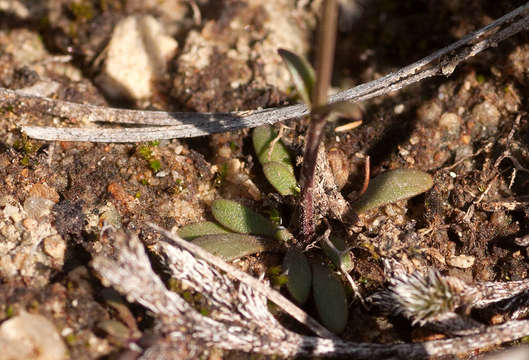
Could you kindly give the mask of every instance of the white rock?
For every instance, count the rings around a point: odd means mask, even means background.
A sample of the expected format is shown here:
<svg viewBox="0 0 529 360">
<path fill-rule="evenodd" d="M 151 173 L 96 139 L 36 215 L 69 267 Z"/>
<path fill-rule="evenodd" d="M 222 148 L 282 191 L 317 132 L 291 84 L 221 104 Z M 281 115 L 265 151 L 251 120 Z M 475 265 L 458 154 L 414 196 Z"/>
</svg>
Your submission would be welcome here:
<svg viewBox="0 0 529 360">
<path fill-rule="evenodd" d="M 178 47 L 177 42 L 163 31 L 162 25 L 152 16 L 131 16 L 118 23 L 114 29 L 107 51 L 102 73 L 97 79 L 98 83 L 110 97 L 125 97 L 135 101 L 149 98 L 153 92 L 153 81 L 166 71 L 166 62 L 175 54 Z"/>
<path fill-rule="evenodd" d="M 36 315 L 23 312 L 21 314 L 10 319 L 4 322 L 0 327 L 0 360 L 22 359 L 31 360 L 56 360 L 65 359 L 67 355 L 67 350 L 62 340 L 53 323 L 41 315 Z"/>
<path fill-rule="evenodd" d="M 458 268 L 465 269 L 472 267 L 475 261 L 475 257 L 474 256 L 464 255 L 460 255 L 458 256 L 453 256 L 447 259 L 447 264 Z"/>
</svg>

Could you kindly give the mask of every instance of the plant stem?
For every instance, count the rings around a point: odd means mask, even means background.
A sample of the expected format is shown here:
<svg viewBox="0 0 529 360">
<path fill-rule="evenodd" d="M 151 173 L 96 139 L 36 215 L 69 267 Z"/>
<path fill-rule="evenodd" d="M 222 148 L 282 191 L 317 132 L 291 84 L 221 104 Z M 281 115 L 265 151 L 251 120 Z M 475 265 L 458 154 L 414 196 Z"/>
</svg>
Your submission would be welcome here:
<svg viewBox="0 0 529 360">
<path fill-rule="evenodd" d="M 316 85 L 312 97 L 312 109 L 327 104 L 327 95 L 332 73 L 336 35 L 337 0 L 325 0 L 322 5 L 323 9 L 318 31 L 316 69 Z M 312 114 L 307 134 L 302 171 L 303 181 L 301 204 L 302 210 L 302 234 L 305 242 L 310 242 L 314 236 L 314 205 L 313 201 L 314 185 L 314 176 L 317 162 L 319 145 L 321 141 L 325 124 L 327 119 L 327 115 L 320 115 Z"/>
</svg>

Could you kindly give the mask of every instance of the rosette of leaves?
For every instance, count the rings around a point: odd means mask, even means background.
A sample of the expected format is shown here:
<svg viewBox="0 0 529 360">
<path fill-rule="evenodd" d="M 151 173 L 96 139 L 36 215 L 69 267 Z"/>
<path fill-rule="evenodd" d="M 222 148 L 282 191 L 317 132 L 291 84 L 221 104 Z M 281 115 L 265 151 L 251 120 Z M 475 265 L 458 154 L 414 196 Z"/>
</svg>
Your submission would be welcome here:
<svg viewBox="0 0 529 360">
<path fill-rule="evenodd" d="M 254 129 L 252 136 L 253 144 L 258 159 L 262 166 L 264 174 L 270 184 L 276 189 L 278 193 L 284 196 L 289 195 L 295 195 L 299 193 L 299 188 L 294 174 L 294 170 L 289 153 L 285 146 L 278 137 L 277 133 L 269 126 L 262 126 Z"/>
<path fill-rule="evenodd" d="M 223 199 L 217 199 L 212 204 L 211 209 L 213 216 L 218 223 L 208 221 L 187 225 L 178 230 L 179 236 L 200 246 L 209 252 L 227 261 L 264 251 L 274 250 L 287 240 L 292 238 L 291 234 L 271 221 L 247 207 L 234 201 Z M 291 296 L 298 304 L 303 305 L 308 299 L 312 290 L 316 304 L 328 310 L 318 310 L 323 323 L 331 330 L 337 333 L 342 331 L 339 319 L 347 319 L 347 309 L 335 304 L 347 303 L 344 290 L 340 280 L 333 274 L 326 277 L 321 275 L 323 270 L 313 271 L 305 254 L 292 247 L 287 251 L 283 261 L 283 273 L 286 277 L 286 287 Z M 343 244 L 339 242 L 334 242 L 333 249 L 344 248 Z M 329 290 L 332 297 L 328 299 Z M 339 255 L 336 259 L 342 259 Z M 281 241 L 274 241 L 270 238 Z"/>
</svg>

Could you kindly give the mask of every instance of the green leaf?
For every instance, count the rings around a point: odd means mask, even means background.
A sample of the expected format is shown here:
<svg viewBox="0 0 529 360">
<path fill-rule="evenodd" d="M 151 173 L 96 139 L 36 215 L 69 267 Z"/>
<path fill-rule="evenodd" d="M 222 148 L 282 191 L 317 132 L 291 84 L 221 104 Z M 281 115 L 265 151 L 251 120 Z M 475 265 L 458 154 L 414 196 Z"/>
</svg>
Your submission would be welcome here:
<svg viewBox="0 0 529 360">
<path fill-rule="evenodd" d="M 341 237 L 331 233 L 329 237 L 329 241 L 334 247 L 334 248 L 329 245 L 325 240 L 321 240 L 321 245 L 324 252 L 338 269 L 348 272 L 352 270 L 354 266 L 352 261 L 344 239 Z"/>
<path fill-rule="evenodd" d="M 187 225 L 180 228 L 177 233 L 180 237 L 186 240 L 191 240 L 201 236 L 208 235 L 216 234 L 229 233 L 229 231 L 223 227 L 213 222 L 205 221 L 206 222 L 201 222 Z"/>
<path fill-rule="evenodd" d="M 232 231 L 245 234 L 252 234 L 273 237 L 277 229 L 275 225 L 267 219 L 248 208 L 234 201 L 222 199 L 217 199 L 212 204 L 211 209 L 214 217 L 221 225 Z"/>
<path fill-rule="evenodd" d="M 310 292 L 312 280 L 311 268 L 305 255 L 301 252 L 295 249 L 289 249 L 287 252 L 283 261 L 283 270 L 286 274 L 288 279 L 287 284 L 287 288 L 291 296 L 298 304 L 303 305 L 308 299 Z"/>
<path fill-rule="evenodd" d="M 314 70 L 307 60 L 292 52 L 284 49 L 279 49 L 278 52 L 287 66 L 297 91 L 304 102 L 309 106 L 311 105 L 311 97 L 315 84 L 315 74 Z"/>
<path fill-rule="evenodd" d="M 210 253 L 219 257 L 226 261 L 230 261 L 236 259 L 249 255 L 265 251 L 274 250 L 278 247 L 274 242 L 267 239 L 257 237 L 243 234 L 227 233 L 226 234 L 206 235 L 192 240 L 192 242 Z"/>
<path fill-rule="evenodd" d="M 287 166 L 292 173 L 294 172 L 289 152 L 281 141 L 277 141 L 274 145 L 270 153 L 270 148 L 271 142 L 278 136 L 271 126 L 262 126 L 260 127 L 256 127 L 253 131 L 252 139 L 254 148 L 260 163 L 264 164 L 271 161 L 279 162 Z"/>
<path fill-rule="evenodd" d="M 433 178 L 427 173 L 419 170 L 411 169 L 397 169 L 379 175 L 370 181 L 367 191 L 353 204 L 353 209 L 358 213 L 363 213 L 374 208 L 401 200 L 415 196 L 427 191 L 433 186 Z"/>
<path fill-rule="evenodd" d="M 325 327 L 336 334 L 342 333 L 348 323 L 348 311 L 346 294 L 341 281 L 336 275 L 327 268 L 318 264 L 313 264 L 312 268 L 313 276 L 313 292 L 315 303 L 320 319 Z"/>
<path fill-rule="evenodd" d="M 299 188 L 295 177 L 292 173 L 288 167 L 278 162 L 272 161 L 266 163 L 262 165 L 265 176 L 271 185 L 276 189 L 278 193 L 284 196 L 289 195 L 294 195 L 299 194 Z"/>
</svg>

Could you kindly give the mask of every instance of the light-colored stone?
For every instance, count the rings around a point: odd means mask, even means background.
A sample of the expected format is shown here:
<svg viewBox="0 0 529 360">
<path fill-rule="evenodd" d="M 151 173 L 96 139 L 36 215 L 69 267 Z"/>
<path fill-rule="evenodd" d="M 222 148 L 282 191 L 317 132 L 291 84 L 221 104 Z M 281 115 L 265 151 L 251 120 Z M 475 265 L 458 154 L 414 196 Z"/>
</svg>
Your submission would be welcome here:
<svg viewBox="0 0 529 360">
<path fill-rule="evenodd" d="M 472 267 L 475 261 L 475 257 L 474 256 L 464 255 L 461 255 L 457 256 L 451 256 L 451 257 L 447 259 L 447 264 L 458 268 L 465 269 Z"/>
<path fill-rule="evenodd" d="M 10 319 L 4 322 L 0 327 L 0 360 L 26 359 L 27 360 L 59 360 L 67 358 L 67 350 L 62 340 L 53 323 L 43 316 L 22 312 L 21 314 Z"/>
<path fill-rule="evenodd" d="M 64 257 L 66 249 L 66 243 L 59 234 L 53 235 L 48 237 L 43 240 L 43 249 L 46 254 L 53 258 L 56 262 L 64 263 Z"/>
<path fill-rule="evenodd" d="M 456 113 L 447 112 L 443 113 L 439 120 L 439 126 L 444 130 L 445 130 L 448 135 L 453 136 L 457 136 L 460 132 L 462 121 L 460 117 Z"/>
<path fill-rule="evenodd" d="M 110 97 L 123 97 L 133 100 L 142 100 L 147 99 L 153 94 L 153 81 L 165 72 L 167 62 L 175 53 L 178 47 L 177 42 L 163 31 L 162 25 L 152 16 L 130 16 L 117 24 L 113 32 L 112 37 L 108 46 L 103 70 L 97 81 Z"/>
</svg>

